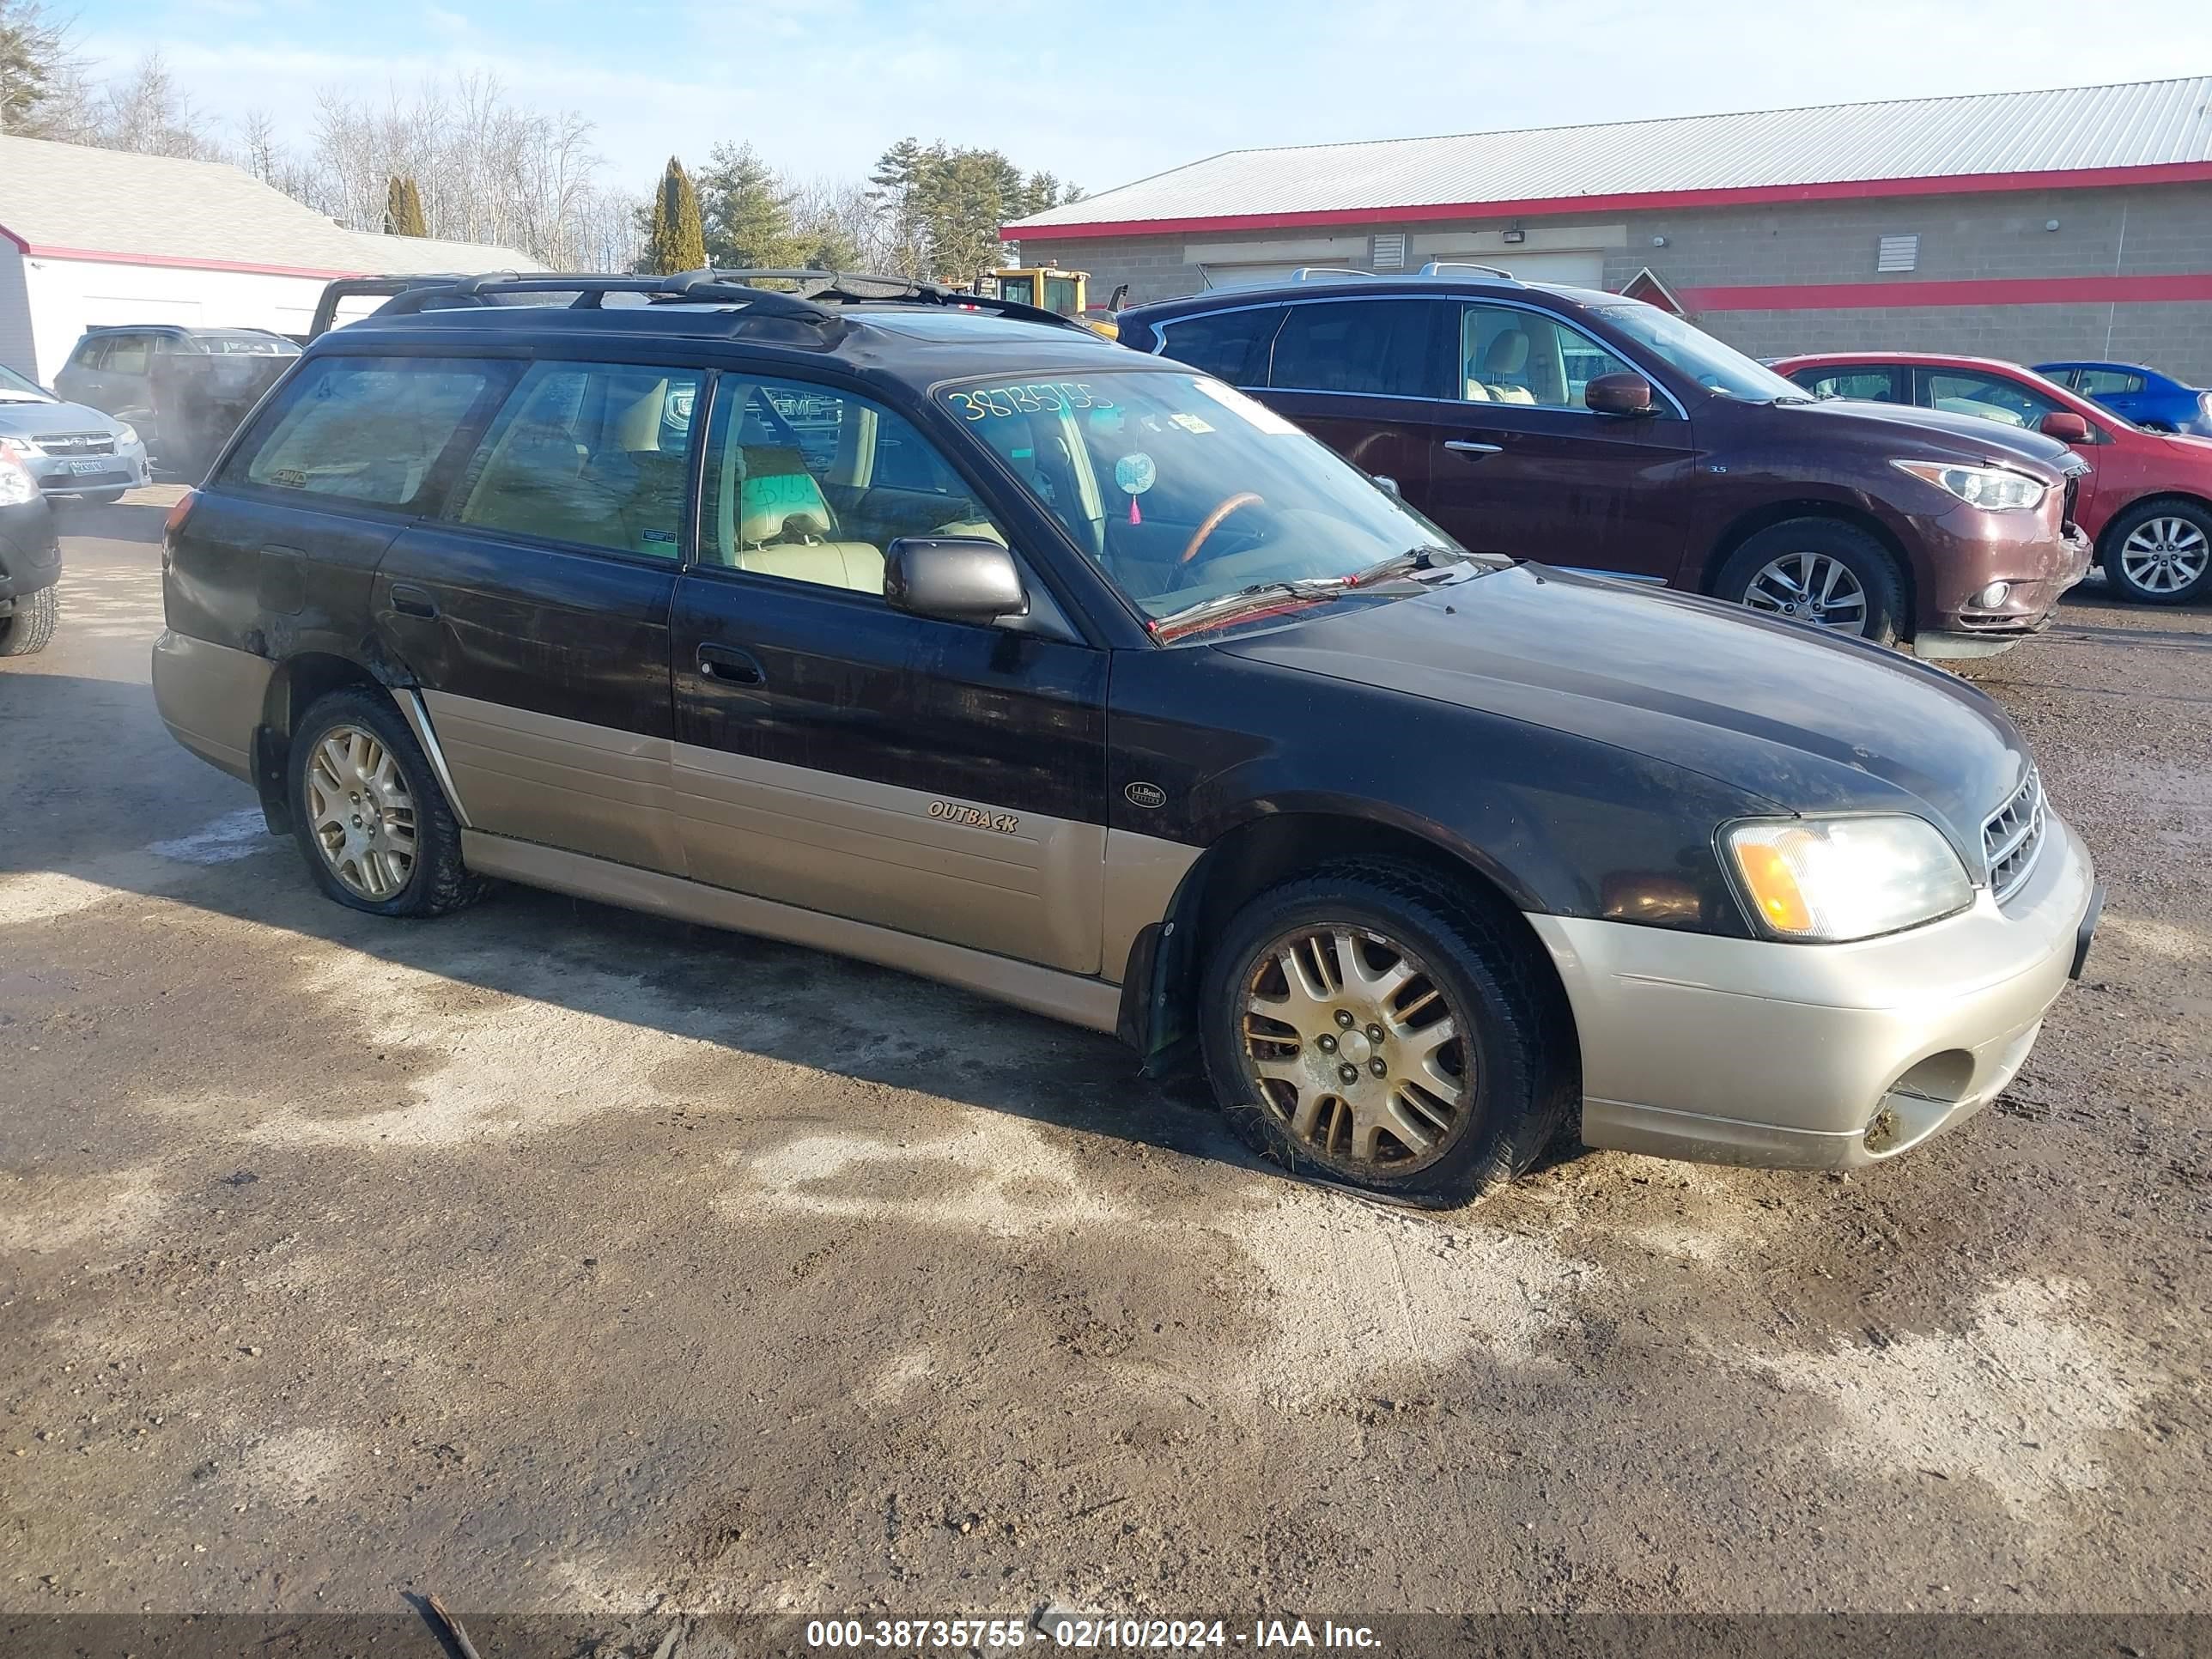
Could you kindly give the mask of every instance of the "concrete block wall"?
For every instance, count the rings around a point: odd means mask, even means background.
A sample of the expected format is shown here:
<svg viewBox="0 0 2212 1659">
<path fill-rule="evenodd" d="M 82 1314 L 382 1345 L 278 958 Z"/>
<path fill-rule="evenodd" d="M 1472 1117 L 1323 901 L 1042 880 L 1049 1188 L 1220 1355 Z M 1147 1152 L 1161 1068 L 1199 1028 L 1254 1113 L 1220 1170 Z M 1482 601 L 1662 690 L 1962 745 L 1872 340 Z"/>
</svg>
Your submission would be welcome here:
<svg viewBox="0 0 2212 1659">
<path fill-rule="evenodd" d="M 1647 266 L 1684 298 L 1698 325 L 1755 356 L 1879 347 L 1967 353 L 2027 362 L 2105 356 L 2150 362 L 2202 385 L 2212 385 L 2212 301 L 1913 305 L 1913 283 L 2066 277 L 2212 276 L 2212 185 L 1878 198 L 1861 201 L 1607 215 L 1607 235 L 1591 223 L 1590 247 L 1602 250 L 1605 286 L 1617 290 Z M 1193 244 L 1279 244 L 1299 232 L 1272 229 L 1037 242 L 1030 254 L 1091 271 L 1094 303 L 1103 303 L 1117 283 L 1129 283 L 1131 304 L 1194 294 L 1206 285 L 1202 271 L 1186 257 Z M 1753 307 L 1734 295 L 1725 309 L 1698 302 L 1698 289 L 1839 284 L 1896 285 L 1897 305 L 1826 309 Z M 1917 266 L 1907 274 L 1875 271 L 1879 239 L 1903 234 L 1918 235 Z M 1413 237 L 1498 231 L 1499 221 L 1411 224 L 1379 220 L 1363 232 L 1404 231 Z M 1568 216 L 1522 219 L 1532 243 L 1576 222 Z M 1335 252 L 1315 263 L 1366 264 Z"/>
</svg>

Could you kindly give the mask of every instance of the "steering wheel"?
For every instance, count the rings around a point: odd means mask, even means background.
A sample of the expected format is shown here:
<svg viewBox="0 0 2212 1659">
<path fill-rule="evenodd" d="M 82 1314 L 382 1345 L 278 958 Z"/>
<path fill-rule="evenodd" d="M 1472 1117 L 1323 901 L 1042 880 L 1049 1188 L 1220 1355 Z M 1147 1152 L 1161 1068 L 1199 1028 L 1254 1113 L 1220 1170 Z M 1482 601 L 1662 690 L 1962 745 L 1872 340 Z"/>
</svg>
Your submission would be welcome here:
<svg viewBox="0 0 2212 1659">
<path fill-rule="evenodd" d="M 1194 559 L 1209 537 L 1228 516 L 1243 507 L 1264 504 L 1263 498 L 1255 492 L 1243 491 L 1229 496 L 1214 507 L 1200 525 L 1183 550 L 1178 562 L 1187 564 Z"/>
</svg>

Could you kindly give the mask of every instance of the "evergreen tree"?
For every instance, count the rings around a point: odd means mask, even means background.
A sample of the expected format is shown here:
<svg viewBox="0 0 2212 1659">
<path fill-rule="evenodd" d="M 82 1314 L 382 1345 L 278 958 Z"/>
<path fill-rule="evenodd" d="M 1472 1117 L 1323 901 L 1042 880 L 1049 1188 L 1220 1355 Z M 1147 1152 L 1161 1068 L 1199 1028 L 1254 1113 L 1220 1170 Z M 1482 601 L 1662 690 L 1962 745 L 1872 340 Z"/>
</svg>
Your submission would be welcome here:
<svg viewBox="0 0 2212 1659">
<path fill-rule="evenodd" d="M 63 27 L 47 22 L 39 5 L 22 0 L 0 0 L 0 133 L 33 136 L 57 136 L 46 119 L 51 112 L 41 108 L 70 78 L 71 65 Z"/>
<path fill-rule="evenodd" d="M 423 218 L 419 193 L 411 179 L 394 174 L 388 179 L 383 234 L 398 236 L 427 236 L 428 229 Z"/>
<path fill-rule="evenodd" d="M 801 262 L 803 252 L 792 224 L 792 191 L 749 143 L 732 146 L 726 142 L 714 146 L 698 182 L 707 247 L 716 267 L 784 268 Z"/>
<path fill-rule="evenodd" d="M 702 231 L 700 200 L 691 180 L 678 158 L 671 156 L 653 203 L 644 264 L 648 271 L 668 274 L 700 269 L 708 263 Z"/>
</svg>

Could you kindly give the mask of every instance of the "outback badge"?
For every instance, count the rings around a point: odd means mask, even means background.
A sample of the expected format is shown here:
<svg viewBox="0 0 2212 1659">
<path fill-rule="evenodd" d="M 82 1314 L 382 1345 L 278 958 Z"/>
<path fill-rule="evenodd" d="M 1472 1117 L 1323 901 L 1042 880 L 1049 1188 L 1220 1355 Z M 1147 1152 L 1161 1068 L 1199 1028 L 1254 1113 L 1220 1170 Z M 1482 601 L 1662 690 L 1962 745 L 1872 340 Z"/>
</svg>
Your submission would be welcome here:
<svg viewBox="0 0 2212 1659">
<path fill-rule="evenodd" d="M 1164 805 L 1167 799 L 1166 792 L 1158 785 L 1148 781 L 1136 781 L 1127 785 L 1124 791 L 1125 796 L 1133 805 L 1146 809 L 1156 809 Z"/>
<path fill-rule="evenodd" d="M 1014 814 L 994 812 L 951 801 L 937 800 L 932 802 L 927 811 L 930 817 L 971 827 L 984 829 L 1005 834 L 1014 834 L 1018 832 L 1018 817 Z"/>
</svg>

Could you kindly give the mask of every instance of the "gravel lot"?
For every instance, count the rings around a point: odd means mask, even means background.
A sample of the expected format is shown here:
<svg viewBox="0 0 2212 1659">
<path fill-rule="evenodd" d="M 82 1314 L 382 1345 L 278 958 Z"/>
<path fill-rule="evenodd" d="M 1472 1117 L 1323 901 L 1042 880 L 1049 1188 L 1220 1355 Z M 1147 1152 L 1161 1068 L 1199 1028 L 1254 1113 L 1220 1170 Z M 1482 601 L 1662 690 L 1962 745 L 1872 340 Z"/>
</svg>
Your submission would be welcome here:
<svg viewBox="0 0 2212 1659">
<path fill-rule="evenodd" d="M 2087 980 L 2062 1000 L 2028 1070 L 1996 1109 L 1900 1162 L 1848 1182 L 1588 1155 L 1553 1164 L 1480 1211 L 1421 1218 L 1291 1183 L 1250 1160 L 1192 1091 L 1143 1085 L 1117 1045 L 881 970 L 520 890 L 436 924 L 381 923 L 316 898 L 289 846 L 265 837 L 249 791 L 177 749 L 153 713 L 146 658 L 160 622 L 160 489 L 71 514 L 57 645 L 0 676 L 0 1612 L 391 1609 L 431 1589 L 456 1607 L 635 1617 L 648 1609 L 1009 1613 L 1043 1604 L 1212 1613 L 1436 1610 L 2212 1610 L 2205 1356 L 2212 1259 L 2212 611 L 2120 608 L 2085 586 L 2051 635 L 1976 672 L 2037 741 L 2054 801 L 2087 835 L 2112 893 Z"/>
</svg>

